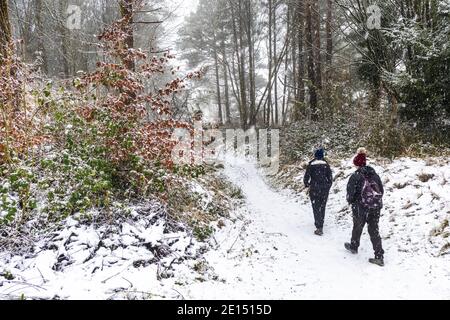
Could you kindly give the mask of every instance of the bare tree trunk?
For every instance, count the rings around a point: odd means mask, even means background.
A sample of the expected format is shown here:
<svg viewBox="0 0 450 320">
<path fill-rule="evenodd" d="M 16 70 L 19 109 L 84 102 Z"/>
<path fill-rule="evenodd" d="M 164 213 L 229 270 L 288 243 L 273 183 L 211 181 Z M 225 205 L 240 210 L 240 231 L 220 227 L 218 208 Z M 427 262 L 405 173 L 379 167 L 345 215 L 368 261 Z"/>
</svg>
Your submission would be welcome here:
<svg viewBox="0 0 450 320">
<path fill-rule="evenodd" d="M 59 22 L 61 42 L 61 48 L 63 63 L 63 68 L 64 76 L 67 77 L 70 75 L 69 52 L 69 33 L 64 22 L 65 22 L 65 19 L 61 19 L 63 20 Z M 66 17 L 67 1 L 68 0 L 61 0 L 59 4 L 60 4 L 59 10 L 61 17 Z"/>
<path fill-rule="evenodd" d="M 307 0 L 306 3 L 305 13 L 306 21 L 306 48 L 308 56 L 308 61 L 307 65 L 309 82 L 308 85 L 309 90 L 310 102 L 311 115 L 314 120 L 317 116 L 318 96 L 317 98 L 316 77 L 315 58 L 313 44 L 313 33 L 312 10 L 312 0 Z"/>
<path fill-rule="evenodd" d="M 305 12 L 304 0 L 303 3 L 298 5 L 298 29 L 297 34 L 298 42 L 297 40 L 298 50 L 298 73 L 297 71 L 298 80 L 297 84 L 299 88 L 298 93 L 297 99 L 300 103 L 304 103 L 305 97 L 305 86 L 304 82 L 305 76 L 305 60 L 306 62 L 304 48 L 305 20 L 304 16 Z"/>
<path fill-rule="evenodd" d="M 269 51 L 268 60 L 268 65 L 269 75 L 273 74 L 272 73 L 272 56 L 273 58 L 272 49 L 272 36 L 273 32 L 272 28 L 273 8 L 273 0 L 269 0 L 268 4 L 269 8 L 269 34 L 268 45 Z M 266 125 L 270 125 L 270 118 L 272 107 L 272 89 L 270 86 L 268 94 L 268 99 L 267 104 L 265 108 L 265 110 L 267 106 L 267 114 L 266 112 L 267 117 L 266 121 Z"/>
<path fill-rule="evenodd" d="M 283 97 L 281 115 L 281 125 L 284 125 L 285 121 L 285 116 L 287 108 L 287 104 L 289 100 L 286 95 L 287 95 L 288 81 L 288 72 L 289 58 L 289 54 L 286 54 L 284 61 L 284 74 L 283 93 Z M 286 29 L 288 40 L 289 41 L 288 46 L 290 45 L 291 40 L 292 36 L 291 33 L 291 26 L 290 22 L 291 20 L 291 6 L 292 5 L 288 4 L 287 13 L 286 25 Z"/>
<path fill-rule="evenodd" d="M 243 122 L 243 129 L 247 129 L 248 119 L 248 110 L 246 80 L 245 72 L 246 68 L 246 60 L 244 50 L 244 44 L 243 35 L 244 31 L 243 16 L 243 11 L 242 0 L 239 0 L 239 34 L 238 32 L 239 38 L 239 43 L 238 54 L 240 57 L 240 62 L 238 66 L 240 70 L 240 75 L 241 99 Z"/>
<path fill-rule="evenodd" d="M 320 25 L 321 27 L 320 12 L 320 8 L 318 0 L 312 0 L 312 15 L 314 40 L 314 44 L 313 46 L 314 50 L 314 54 L 316 73 L 316 85 L 319 90 L 323 89 L 322 88 L 322 67 L 321 48 Z"/>
<path fill-rule="evenodd" d="M 216 86 L 217 101 L 218 109 L 218 115 L 221 126 L 224 123 L 223 118 L 222 106 L 221 97 L 220 82 L 219 69 L 219 65 L 217 49 L 215 43 L 216 45 L 216 36 L 214 33 L 214 49 L 213 47 L 214 54 L 215 66 Z"/>
<path fill-rule="evenodd" d="M 225 87 L 225 108 L 226 120 L 226 124 L 231 124 L 231 113 L 230 109 L 231 109 L 230 103 L 229 88 L 229 83 L 228 70 L 227 65 L 228 67 L 228 62 L 225 43 L 224 39 L 222 36 L 221 45 L 223 60 L 224 77 Z"/>
<path fill-rule="evenodd" d="M 332 23 L 333 15 L 333 1 L 331 0 L 327 0 L 327 8 L 326 29 L 327 46 L 326 55 L 326 64 L 327 70 L 326 75 L 327 81 L 329 80 L 332 63 L 333 53 Z"/>
<path fill-rule="evenodd" d="M 293 21 L 295 25 L 293 36 L 295 47 L 295 64 L 293 67 L 295 71 L 294 74 L 294 99 L 295 101 L 293 113 L 293 120 L 298 121 L 300 120 L 304 111 L 305 95 L 305 85 L 304 81 L 305 77 L 305 49 L 304 51 L 305 22 L 306 4 L 302 1 L 298 1 L 293 9 L 294 11 Z M 306 51 L 309 55 L 310 50 Z"/>
<path fill-rule="evenodd" d="M 252 4 L 251 0 L 246 0 L 245 3 L 244 8 L 247 38 L 248 46 L 249 68 L 249 86 L 250 104 L 249 121 L 249 125 L 252 126 L 256 125 L 256 77 L 255 56 L 253 40 L 253 23 Z"/>
<path fill-rule="evenodd" d="M 35 5 L 36 23 L 37 35 L 39 40 L 39 44 L 38 47 L 41 55 L 42 63 L 42 71 L 45 75 L 46 74 L 48 73 L 48 69 L 47 58 L 46 49 L 44 43 L 44 30 L 42 18 L 42 0 L 35 0 Z"/>
<path fill-rule="evenodd" d="M 333 11 L 333 0 L 327 0 L 327 8 L 326 23 L 325 27 L 326 31 L 326 59 L 325 84 L 326 88 L 323 92 L 323 101 L 324 99 L 323 108 L 323 112 L 328 111 L 333 118 L 335 111 L 335 103 L 333 103 L 332 97 L 333 93 L 331 89 L 332 85 L 332 71 L 333 49 L 333 40 L 332 27 Z"/>
<path fill-rule="evenodd" d="M 11 40 L 11 27 L 9 19 L 8 8 L 8 0 L 0 0 L 0 54 L 4 56 L 6 56 L 6 47 L 9 43 Z"/>
<path fill-rule="evenodd" d="M 11 164 L 11 158 L 10 154 L 11 148 L 11 139 L 10 134 L 13 123 L 12 110 L 13 112 L 12 103 L 8 97 L 4 106 L 2 103 L 0 110 L 0 122 L 2 125 L 1 131 L 4 133 L 4 137 L 0 141 L 0 164 Z M 8 50 L 8 45 L 11 40 L 11 28 L 9 18 L 7 0 L 0 0 L 0 66 L 4 58 L 7 58 Z M 9 67 L 5 74 L 0 74 L 0 76 L 7 77 L 9 76 L 8 71 L 11 75 L 12 73 Z"/>
<path fill-rule="evenodd" d="M 297 90 L 298 86 L 297 79 L 297 37 L 296 38 L 297 32 L 296 18 L 297 10 L 297 4 L 293 4 L 292 1 L 288 3 L 290 8 L 289 25 L 291 26 L 290 31 L 291 29 L 291 34 L 290 38 L 292 39 L 291 43 L 291 47 L 292 76 L 291 80 L 293 89 L 294 99 L 296 99 L 297 95 Z"/>
<path fill-rule="evenodd" d="M 277 57 L 277 19 L 276 15 L 277 11 L 277 5 L 275 2 L 275 6 L 273 12 L 273 20 L 274 40 L 273 44 L 274 48 L 273 50 L 274 64 L 276 65 L 278 64 Z M 275 81 L 274 86 L 274 97 L 275 111 L 274 109 L 275 117 L 274 121 L 275 125 L 279 125 L 278 104 L 278 78 L 277 74 L 275 74 L 274 81 Z"/>
<path fill-rule="evenodd" d="M 231 7 L 232 13 L 233 38 L 234 44 L 234 54 L 236 55 L 237 65 L 237 71 L 233 60 L 233 72 L 235 72 L 235 78 L 239 82 L 236 86 L 237 90 L 238 102 L 240 119 L 241 127 L 246 127 L 246 123 L 247 119 L 246 112 L 247 105 L 246 100 L 245 75 L 243 71 L 245 62 L 243 60 L 242 52 L 241 47 L 242 41 L 242 37 L 238 38 L 238 29 L 237 24 L 240 20 L 236 11 L 235 7 L 233 2 Z M 237 23 L 236 19 L 239 19 Z M 238 14 L 240 11 L 238 9 Z M 242 34 L 239 32 L 240 36 Z"/>
</svg>

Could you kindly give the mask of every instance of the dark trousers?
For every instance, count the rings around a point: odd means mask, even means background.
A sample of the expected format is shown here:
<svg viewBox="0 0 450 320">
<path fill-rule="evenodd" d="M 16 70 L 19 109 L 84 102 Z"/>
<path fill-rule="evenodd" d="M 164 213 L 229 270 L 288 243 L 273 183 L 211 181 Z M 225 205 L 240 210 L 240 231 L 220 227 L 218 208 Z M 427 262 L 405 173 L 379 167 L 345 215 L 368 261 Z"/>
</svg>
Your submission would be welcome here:
<svg viewBox="0 0 450 320">
<path fill-rule="evenodd" d="M 325 216 L 325 211 L 328 198 L 329 194 L 329 190 L 320 192 L 315 192 L 311 189 L 310 195 L 314 216 L 316 228 L 321 229 L 323 228 Z"/>
<path fill-rule="evenodd" d="M 363 207 L 359 205 L 352 205 L 353 217 L 353 227 L 351 245 L 353 249 L 358 250 L 360 243 L 360 239 L 366 222 L 368 226 L 368 232 L 372 243 L 376 258 L 383 258 L 384 252 L 382 245 L 382 241 L 379 232 L 379 222 L 381 210 L 379 209 L 368 209 Z"/>
</svg>

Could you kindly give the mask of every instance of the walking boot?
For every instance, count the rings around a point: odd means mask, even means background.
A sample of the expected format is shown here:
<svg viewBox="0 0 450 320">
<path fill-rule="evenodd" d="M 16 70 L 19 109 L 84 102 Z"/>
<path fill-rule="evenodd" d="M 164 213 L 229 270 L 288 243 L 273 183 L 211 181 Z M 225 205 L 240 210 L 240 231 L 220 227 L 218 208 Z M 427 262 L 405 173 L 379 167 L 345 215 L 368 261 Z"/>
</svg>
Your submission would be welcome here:
<svg viewBox="0 0 450 320">
<path fill-rule="evenodd" d="M 346 249 L 352 253 L 353 254 L 357 254 L 358 252 L 358 250 L 357 249 L 353 249 L 350 243 L 345 243 L 345 249 Z"/>
<path fill-rule="evenodd" d="M 313 233 L 318 236 L 322 236 L 323 234 L 323 229 L 321 228 L 319 228 Z"/>
<path fill-rule="evenodd" d="M 384 260 L 381 256 L 380 258 L 370 258 L 369 261 L 370 263 L 383 267 L 384 265 Z"/>
</svg>

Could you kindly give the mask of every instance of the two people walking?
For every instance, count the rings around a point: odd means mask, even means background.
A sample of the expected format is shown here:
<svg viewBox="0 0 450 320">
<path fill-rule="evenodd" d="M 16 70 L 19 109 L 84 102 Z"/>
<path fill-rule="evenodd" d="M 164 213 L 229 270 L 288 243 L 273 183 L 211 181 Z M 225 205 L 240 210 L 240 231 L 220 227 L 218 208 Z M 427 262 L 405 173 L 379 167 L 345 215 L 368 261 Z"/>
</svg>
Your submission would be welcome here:
<svg viewBox="0 0 450 320">
<path fill-rule="evenodd" d="M 384 266 L 384 252 L 378 226 L 383 204 L 382 199 L 384 192 L 382 181 L 379 176 L 373 168 L 367 165 L 367 151 L 363 148 L 359 148 L 353 162 L 357 170 L 351 176 L 347 185 L 347 201 L 350 205 L 352 209 L 353 219 L 353 228 L 350 242 L 344 244 L 345 248 L 353 254 L 357 254 L 360 243 L 360 239 L 365 225 L 368 224 L 368 230 L 373 247 L 375 255 L 369 262 L 380 266 Z M 323 229 L 325 214 L 325 210 L 332 183 L 332 172 L 330 166 L 324 156 L 324 149 L 318 149 L 315 153 L 315 158 L 308 164 L 304 178 L 304 184 L 309 189 L 309 193 L 313 209 L 316 229 L 315 234 L 320 236 L 323 235 Z"/>
</svg>

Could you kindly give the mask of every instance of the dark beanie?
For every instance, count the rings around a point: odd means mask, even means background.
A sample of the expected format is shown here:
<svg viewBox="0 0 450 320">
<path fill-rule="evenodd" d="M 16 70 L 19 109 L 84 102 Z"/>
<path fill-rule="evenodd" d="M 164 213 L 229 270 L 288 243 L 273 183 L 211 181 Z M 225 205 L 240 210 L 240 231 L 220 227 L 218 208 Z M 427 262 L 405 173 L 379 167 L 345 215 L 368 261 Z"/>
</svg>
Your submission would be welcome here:
<svg viewBox="0 0 450 320">
<path fill-rule="evenodd" d="M 359 148 L 357 153 L 358 153 L 356 157 L 355 157 L 353 161 L 354 165 L 358 167 L 362 167 L 366 166 L 367 162 L 366 153 L 367 153 L 365 148 Z"/>
<path fill-rule="evenodd" d="M 315 159 L 319 160 L 323 160 L 324 158 L 324 150 L 325 149 L 321 148 L 317 150 L 316 149 L 315 155 Z"/>
</svg>

